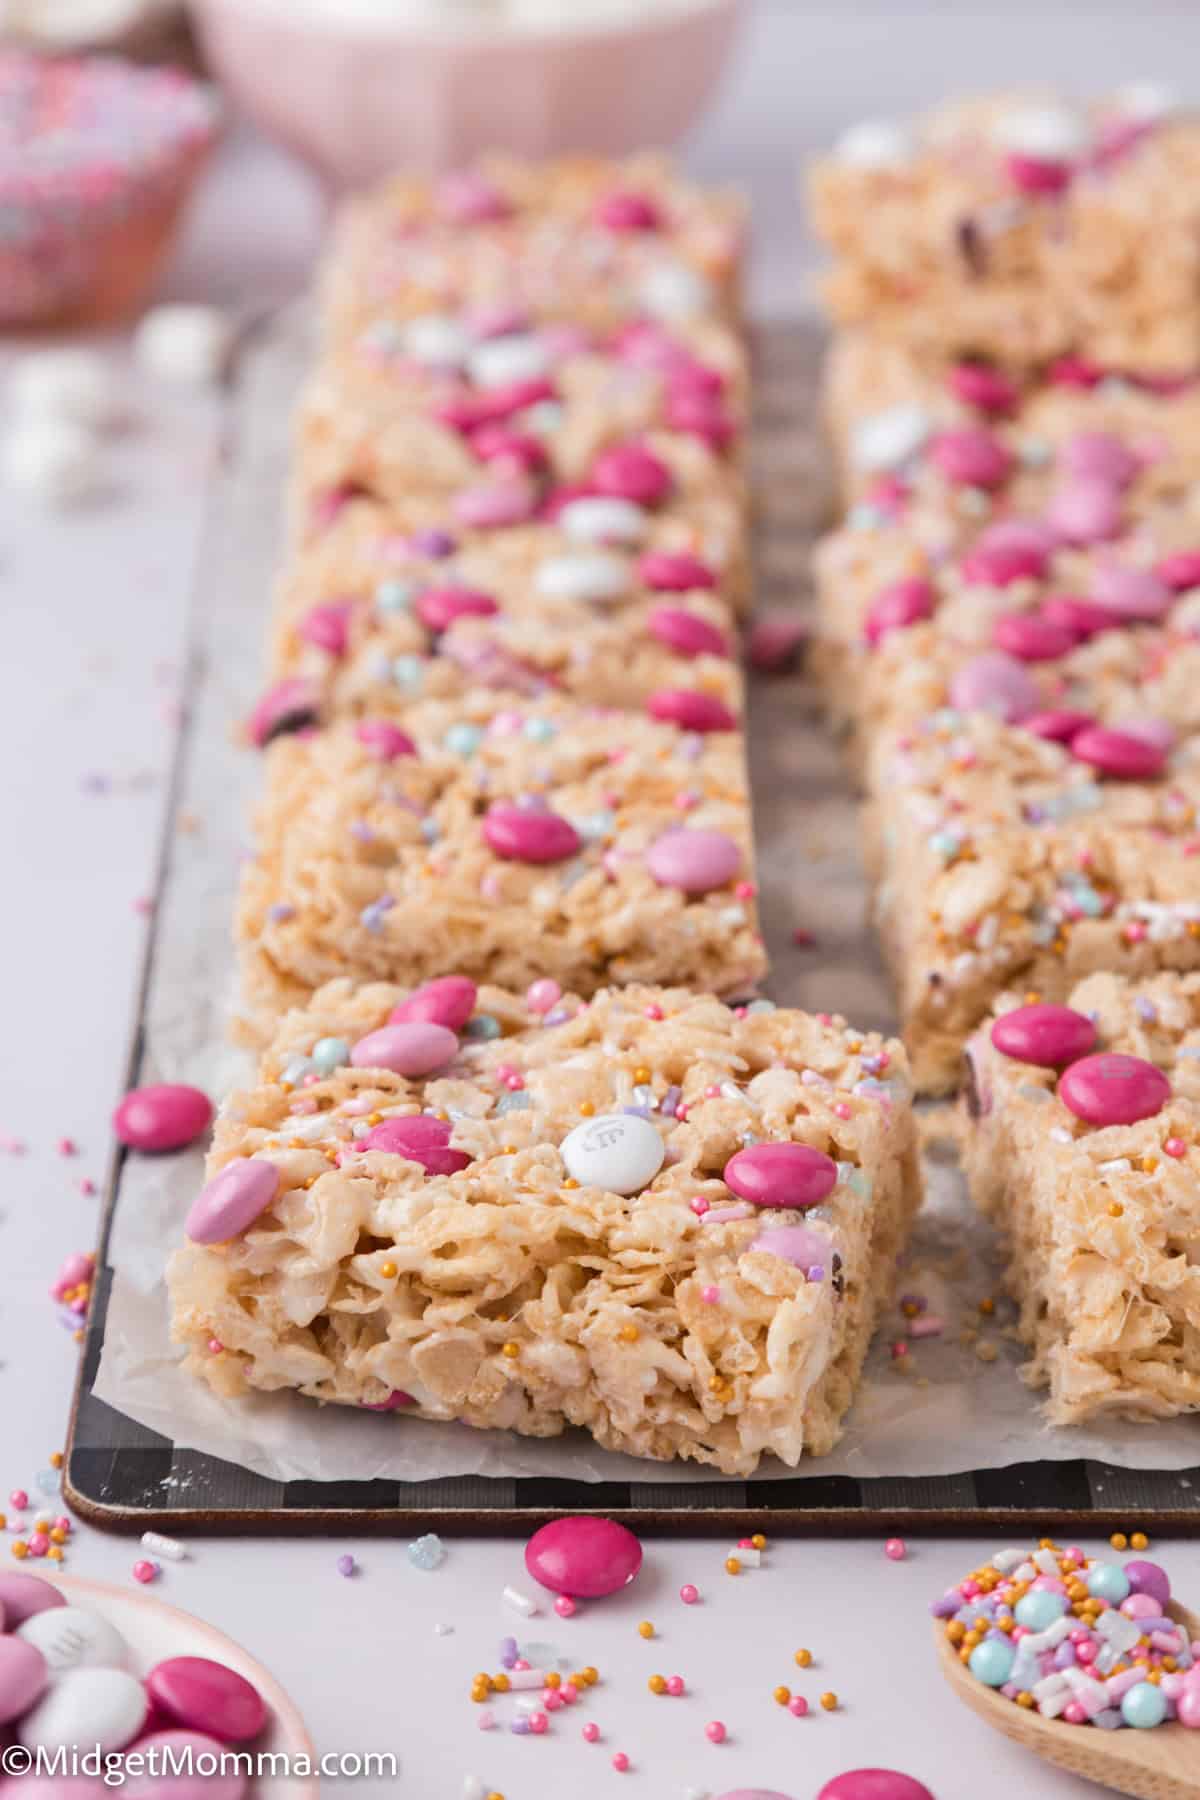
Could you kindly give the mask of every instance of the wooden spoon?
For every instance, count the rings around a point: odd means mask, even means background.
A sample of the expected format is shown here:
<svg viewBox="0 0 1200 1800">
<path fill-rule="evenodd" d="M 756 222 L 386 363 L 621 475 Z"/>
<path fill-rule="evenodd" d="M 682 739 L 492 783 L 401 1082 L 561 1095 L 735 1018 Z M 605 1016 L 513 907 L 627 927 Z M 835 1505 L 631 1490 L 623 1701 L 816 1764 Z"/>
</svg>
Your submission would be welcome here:
<svg viewBox="0 0 1200 1800">
<path fill-rule="evenodd" d="M 958 1695 L 979 1717 L 1027 1750 L 1060 1767 L 1115 1792 L 1142 1800 L 1200 1800 L 1200 1732 L 1172 1722 L 1145 1731 L 1133 1728 L 1110 1730 L 1067 1724 L 1019 1706 L 973 1676 L 946 1637 L 944 1623 L 935 1622 L 937 1654 L 942 1673 Z M 1172 1601 L 1166 1610 L 1186 1630 L 1190 1640 L 1200 1639 L 1200 1618 Z"/>
</svg>

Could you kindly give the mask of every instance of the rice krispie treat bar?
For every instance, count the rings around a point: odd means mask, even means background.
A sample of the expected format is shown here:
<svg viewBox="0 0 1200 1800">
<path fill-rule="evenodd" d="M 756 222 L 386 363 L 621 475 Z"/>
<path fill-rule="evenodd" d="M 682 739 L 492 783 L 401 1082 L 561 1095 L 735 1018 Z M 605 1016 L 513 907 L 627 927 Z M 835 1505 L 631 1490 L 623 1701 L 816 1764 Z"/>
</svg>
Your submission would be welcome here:
<svg viewBox="0 0 1200 1800">
<path fill-rule="evenodd" d="M 736 321 L 746 228 L 746 203 L 736 192 L 692 185 L 662 156 L 642 154 L 617 162 L 581 156 L 532 163 L 497 154 L 435 182 L 400 176 L 345 207 L 325 261 L 322 296 L 325 331 L 330 340 L 349 338 L 376 320 L 404 322 L 432 309 L 487 312 L 517 307 L 542 320 L 562 319 L 599 331 L 644 318 L 675 324 L 708 317 Z"/>
<path fill-rule="evenodd" d="M 514 704 L 480 690 L 460 702 L 414 704 L 400 726 L 380 718 L 337 724 L 312 737 L 284 737 L 268 751 L 267 793 L 260 812 L 259 853 L 244 871 L 238 923 L 249 1029 L 261 1035 L 285 1010 L 337 975 L 416 981 L 447 967 L 518 989 L 542 975 L 582 993 L 607 984 L 663 979 L 725 994 L 750 990 L 766 969 L 754 902 L 753 857 L 743 740 L 733 717 L 687 694 L 657 701 L 656 716 L 581 708 L 559 698 Z"/>
<path fill-rule="evenodd" d="M 578 1425 L 603 1446 L 654 1459 L 684 1458 L 745 1475 L 769 1452 L 791 1466 L 836 1442 L 921 1192 L 903 1050 L 825 1014 L 818 1019 L 762 1001 L 735 1007 L 678 989 L 633 986 L 580 1001 L 542 978 L 522 997 L 450 976 L 420 990 L 335 980 L 283 1021 L 254 1088 L 231 1097 L 219 1118 L 207 1186 L 194 1205 L 169 1274 L 175 1335 L 193 1372 L 226 1396 L 291 1388 L 317 1399 L 549 1438 Z"/>
<path fill-rule="evenodd" d="M 1081 977 L 1104 970 L 1136 978 L 1164 969 L 1185 972 L 1200 968 L 1200 745 L 1192 738 L 1172 750 L 1131 734 L 1089 726 L 1061 745 L 986 714 L 936 714 L 870 748 L 864 849 L 877 883 L 876 914 L 900 1003 L 903 1031 L 919 1089 L 948 1091 L 959 1078 L 962 1046 L 1000 994 L 1018 983 L 1058 1002 Z"/>
<path fill-rule="evenodd" d="M 812 172 L 809 190 L 814 225 L 835 259 L 824 293 L 835 320 L 903 343 L 924 356 L 987 356 L 1006 364 L 1030 366 L 1071 353 L 1107 367 L 1172 375 L 1191 369 L 1200 361 L 1200 237 L 1195 194 L 1200 166 L 1200 130 L 1164 90 L 1142 85 L 1083 109 L 1047 94 L 1010 94 L 943 107 L 911 126 L 873 123 L 856 126 Z"/>
<path fill-rule="evenodd" d="M 1056 1424 L 1079 1424 L 1111 1417 L 1161 1419 L 1200 1409 L 1200 974 L 1160 974 L 1139 981 L 1099 972 L 1062 993 L 1065 1007 L 1009 995 L 967 1045 L 972 1078 L 963 1101 L 970 1116 L 963 1154 L 974 1200 L 1002 1226 L 1010 1245 L 1008 1285 L 1020 1308 L 1019 1332 L 1033 1354 L 1025 1373 L 1031 1384 L 1048 1389 L 1046 1414 Z"/>
</svg>

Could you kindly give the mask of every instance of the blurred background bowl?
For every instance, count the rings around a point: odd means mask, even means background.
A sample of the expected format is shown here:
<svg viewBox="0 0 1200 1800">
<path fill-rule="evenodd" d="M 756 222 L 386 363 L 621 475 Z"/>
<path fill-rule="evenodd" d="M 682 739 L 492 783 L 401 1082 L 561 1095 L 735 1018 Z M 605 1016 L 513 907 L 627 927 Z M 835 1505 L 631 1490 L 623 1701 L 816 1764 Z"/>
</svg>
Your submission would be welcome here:
<svg viewBox="0 0 1200 1800">
<path fill-rule="evenodd" d="M 694 0 L 681 10 L 627 25 L 545 31 L 514 29 L 424 31 L 373 24 L 347 25 L 287 8 L 287 0 L 194 0 L 195 22 L 212 72 L 261 128 L 296 152 L 335 190 L 365 184 L 403 167 L 438 170 L 462 165 L 484 150 L 501 149 L 532 157 L 579 150 L 618 155 L 646 146 L 669 147 L 697 120 L 717 87 L 748 0 Z"/>
</svg>

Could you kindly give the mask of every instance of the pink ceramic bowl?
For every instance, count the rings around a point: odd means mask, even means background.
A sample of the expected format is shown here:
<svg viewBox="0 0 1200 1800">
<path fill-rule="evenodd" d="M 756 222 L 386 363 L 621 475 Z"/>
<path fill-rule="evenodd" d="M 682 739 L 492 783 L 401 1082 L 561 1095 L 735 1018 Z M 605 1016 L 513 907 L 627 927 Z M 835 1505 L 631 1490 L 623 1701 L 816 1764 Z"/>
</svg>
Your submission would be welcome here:
<svg viewBox="0 0 1200 1800">
<path fill-rule="evenodd" d="M 532 157 L 578 150 L 617 155 L 647 146 L 668 147 L 694 122 L 715 89 L 748 0 L 695 0 L 684 11 L 624 27 L 542 33 L 516 30 L 423 32 L 383 26 L 340 27 L 326 20 L 290 14 L 286 0 L 194 0 L 197 24 L 212 70 L 263 129 L 295 150 L 335 189 L 365 184 L 403 167 L 442 169 L 464 164 L 483 151 L 497 148 Z"/>
</svg>

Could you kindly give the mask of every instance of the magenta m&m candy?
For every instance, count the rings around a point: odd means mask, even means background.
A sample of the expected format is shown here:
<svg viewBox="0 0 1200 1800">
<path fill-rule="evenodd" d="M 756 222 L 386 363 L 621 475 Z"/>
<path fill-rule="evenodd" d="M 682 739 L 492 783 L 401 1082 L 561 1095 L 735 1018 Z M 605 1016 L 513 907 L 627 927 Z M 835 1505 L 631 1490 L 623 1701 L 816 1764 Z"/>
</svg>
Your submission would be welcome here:
<svg viewBox="0 0 1200 1800">
<path fill-rule="evenodd" d="M 834 1778 L 819 1790 L 816 1800 L 935 1800 L 934 1796 L 924 1784 L 902 1773 L 876 1768 L 868 1768 L 846 1772 Z"/>
<path fill-rule="evenodd" d="M 359 1151 L 377 1151 L 395 1154 L 421 1165 L 430 1175 L 452 1175 L 469 1166 L 472 1159 L 466 1152 L 451 1146 L 451 1122 L 422 1114 L 384 1119 L 355 1144 Z"/>
<path fill-rule="evenodd" d="M 1068 709 L 1049 709 L 1040 711 L 1022 719 L 1021 724 L 1022 729 L 1051 742 L 1070 743 L 1074 736 L 1088 727 L 1094 722 L 1091 715 Z"/>
<path fill-rule="evenodd" d="M 837 1166 L 829 1156 L 807 1145 L 780 1142 L 757 1144 L 736 1152 L 724 1166 L 723 1181 L 740 1199 L 765 1207 L 802 1209 L 818 1204 L 832 1191 L 837 1181 Z"/>
<path fill-rule="evenodd" d="M 1072 736 L 1069 746 L 1073 756 L 1113 779 L 1143 781 L 1155 779 L 1163 773 L 1166 763 L 1165 750 L 1143 735 L 1092 725 Z"/>
<path fill-rule="evenodd" d="M 711 567 L 690 553 L 655 550 L 647 553 L 638 561 L 637 574 L 639 583 L 655 591 L 676 592 L 715 588 L 716 578 Z"/>
<path fill-rule="evenodd" d="M 993 1045 L 1006 1056 L 1047 1068 L 1060 1068 L 1088 1054 L 1094 1047 L 1097 1034 L 1091 1018 L 1068 1007 L 1047 1003 L 1033 1003 L 1007 1011 L 993 1023 L 990 1034 Z"/>
<path fill-rule="evenodd" d="M 113 1114 L 113 1126 L 119 1140 L 128 1147 L 141 1151 L 162 1152 L 183 1148 L 203 1134 L 212 1119 L 212 1104 L 198 1088 L 180 1084 L 156 1083 L 132 1090 L 124 1097 Z"/>
<path fill-rule="evenodd" d="M 555 1519 L 535 1532 L 525 1547 L 525 1565 L 532 1579 L 555 1593 L 586 1599 L 600 1598 L 621 1590 L 636 1578 L 642 1564 L 642 1547 L 635 1534 L 614 1520 L 585 1516 Z"/>
<path fill-rule="evenodd" d="M 499 612 L 498 602 L 490 595 L 477 590 L 454 587 L 441 587 L 426 589 L 416 601 L 415 610 L 422 622 L 433 632 L 444 632 L 457 618 L 474 617 L 491 617 Z"/>
<path fill-rule="evenodd" d="M 445 1067 L 458 1053 L 457 1035 L 445 1026 L 428 1021 L 415 1020 L 383 1026 L 359 1039 L 351 1048 L 350 1061 L 354 1067 L 382 1068 L 406 1078 L 425 1076 Z"/>
<path fill-rule="evenodd" d="M 682 607 L 662 605 L 653 609 L 647 619 L 647 628 L 651 636 L 679 654 L 694 657 L 706 654 L 724 658 L 729 656 L 729 643 L 724 633 L 708 620 Z"/>
<path fill-rule="evenodd" d="M 1046 514 L 1047 522 L 1065 543 L 1081 547 L 1109 540 L 1117 536 L 1121 530 L 1122 514 L 1119 496 L 1110 484 L 1094 478 L 1078 477 L 1068 482 L 1050 499 Z"/>
<path fill-rule="evenodd" d="M 870 606 L 864 621 L 864 635 L 868 644 L 874 647 L 892 632 L 908 628 L 931 617 L 934 610 L 935 595 L 931 582 L 919 577 L 906 577 L 893 582 L 880 591 Z"/>
<path fill-rule="evenodd" d="M 356 738 L 375 757 L 382 762 L 389 762 L 401 756 L 416 756 L 418 752 L 416 743 L 409 735 L 389 721 L 368 719 L 358 722 L 355 731 Z"/>
<path fill-rule="evenodd" d="M 204 1187 L 193 1203 L 185 1223 L 185 1233 L 194 1242 L 202 1244 L 221 1243 L 240 1235 L 270 1206 L 279 1191 L 280 1174 L 275 1164 L 263 1158 L 237 1158 L 227 1164 Z"/>
<path fill-rule="evenodd" d="M 1013 470 L 1013 456 L 1004 443 L 986 430 L 976 427 L 966 427 L 941 433 L 933 442 L 930 453 L 933 461 L 945 476 L 954 483 L 979 488 L 992 489 L 1003 485 Z"/>
<path fill-rule="evenodd" d="M 674 724 L 686 731 L 700 733 L 733 731 L 737 726 L 737 716 L 715 695 L 695 690 L 694 689 L 658 689 L 648 697 L 647 709 L 651 717 Z"/>
<path fill-rule="evenodd" d="M 247 722 L 247 732 L 252 743 L 262 749 L 277 736 L 301 730 L 314 724 L 318 715 L 318 694 L 315 685 L 305 677 L 292 677 L 275 684 L 264 693 L 255 706 Z"/>
<path fill-rule="evenodd" d="M 477 997 L 476 982 L 462 976 L 451 975 L 434 978 L 416 989 L 389 1013 L 389 1023 L 427 1022 L 436 1024 L 455 1032 L 461 1032 L 474 1013 Z"/>
<path fill-rule="evenodd" d="M 1170 1083 L 1161 1070 L 1144 1059 L 1117 1053 L 1101 1053 L 1073 1062 L 1060 1077 L 1057 1086 L 1058 1097 L 1071 1112 L 1088 1123 L 1099 1126 L 1132 1124 L 1159 1113 L 1171 1097 Z"/>
<path fill-rule="evenodd" d="M 1013 412 L 1019 403 L 1020 391 L 1015 382 L 999 371 L 983 364 L 963 363 L 953 367 L 948 374 L 948 385 L 956 398 L 986 414 L 1001 417 Z"/>
<path fill-rule="evenodd" d="M 590 484 L 597 494 L 630 500 L 640 505 L 651 507 L 662 504 L 671 492 L 673 480 L 667 465 L 650 450 L 636 443 L 611 446 L 597 458 L 590 472 Z"/>
<path fill-rule="evenodd" d="M 1098 567 L 1091 579 L 1091 599 L 1112 612 L 1116 619 L 1127 622 L 1154 621 L 1161 618 L 1172 604 L 1173 593 L 1153 570 L 1115 563 Z"/>
<path fill-rule="evenodd" d="M 1039 614 L 1009 613 L 998 616 L 993 627 L 993 643 L 995 648 L 1023 662 L 1038 662 L 1054 660 L 1066 654 L 1077 642 L 1076 634 Z"/>
<path fill-rule="evenodd" d="M 227 1743 L 248 1741 L 260 1734 L 267 1720 L 267 1709 L 255 1686 L 234 1670 L 214 1660 L 196 1656 L 180 1656 L 161 1661 L 146 1676 L 146 1692 L 160 1714 L 175 1725 L 200 1731 Z"/>
<path fill-rule="evenodd" d="M 525 807 L 501 801 L 490 808 L 484 818 L 482 828 L 485 840 L 494 853 L 503 859 L 538 865 L 564 861 L 578 853 L 582 844 L 579 834 L 568 820 L 549 809 Z"/>
<path fill-rule="evenodd" d="M 315 606 L 306 614 L 299 627 L 299 635 L 304 642 L 335 657 L 344 656 L 348 644 L 351 607 L 348 602 L 331 602 Z"/>
</svg>

